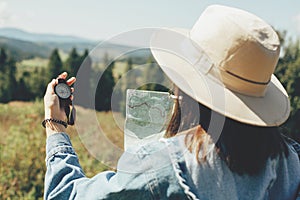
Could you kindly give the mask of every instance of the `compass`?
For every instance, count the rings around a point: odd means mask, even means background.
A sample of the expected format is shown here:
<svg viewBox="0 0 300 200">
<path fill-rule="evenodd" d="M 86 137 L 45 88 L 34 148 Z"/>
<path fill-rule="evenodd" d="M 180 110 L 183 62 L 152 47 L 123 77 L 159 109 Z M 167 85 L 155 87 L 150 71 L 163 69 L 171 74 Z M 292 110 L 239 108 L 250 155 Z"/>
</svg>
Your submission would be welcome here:
<svg viewBox="0 0 300 200">
<path fill-rule="evenodd" d="M 71 88 L 67 83 L 65 79 L 58 79 L 58 84 L 54 87 L 54 91 L 57 96 L 59 97 L 59 103 L 61 108 L 64 109 L 65 113 L 67 117 L 67 123 L 70 125 L 74 125 L 76 116 L 76 110 L 72 101 L 70 97 L 72 96 Z"/>
<path fill-rule="evenodd" d="M 70 85 L 69 87 L 64 79 L 58 79 L 58 83 L 55 87 L 54 90 L 57 95 L 59 98 L 64 100 L 69 99 L 72 93 L 71 94 L 71 90 Z"/>
</svg>

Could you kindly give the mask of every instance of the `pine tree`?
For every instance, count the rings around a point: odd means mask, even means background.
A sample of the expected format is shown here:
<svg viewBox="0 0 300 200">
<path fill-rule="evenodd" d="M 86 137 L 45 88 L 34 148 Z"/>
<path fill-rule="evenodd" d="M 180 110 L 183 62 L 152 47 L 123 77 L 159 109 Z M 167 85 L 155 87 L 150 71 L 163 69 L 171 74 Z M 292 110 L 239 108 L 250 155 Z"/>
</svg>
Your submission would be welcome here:
<svg viewBox="0 0 300 200">
<path fill-rule="evenodd" d="M 0 64 L 1 62 L 0 69 L 0 102 L 5 103 L 15 99 L 16 91 L 17 87 L 16 74 L 16 64 L 14 60 L 8 57 L 4 49 L 1 49 L 0 56 Z"/>
<path fill-rule="evenodd" d="M 105 51 L 102 61 L 103 59 L 102 63 L 104 64 L 104 67 L 106 67 L 110 64 L 111 60 L 109 57 L 108 53 L 106 52 Z"/>
<path fill-rule="evenodd" d="M 111 110 L 111 98 L 113 90 L 115 83 L 113 75 L 113 71 L 115 63 L 114 64 L 114 61 L 110 63 L 104 72 L 103 72 L 98 84 L 96 92 L 95 101 L 96 101 L 95 106 L 96 110 L 101 111 L 107 111 Z"/>
<path fill-rule="evenodd" d="M 59 55 L 58 49 L 54 49 L 50 56 L 48 66 L 48 80 L 50 80 L 56 77 L 63 71 L 62 67 L 63 65 L 61 59 Z"/>
<path fill-rule="evenodd" d="M 292 137 L 300 142 L 300 123 L 299 125 L 300 117 L 300 60 L 300 42 L 298 41 L 294 42 L 290 39 L 288 43 L 284 42 L 283 54 L 279 60 L 278 64 L 275 71 L 276 76 L 277 76 L 286 89 L 290 99 L 291 111 L 290 116 L 287 122 L 281 126 L 282 131 L 286 134 Z M 286 41 L 285 38 L 281 38 L 282 41 Z"/>
<path fill-rule="evenodd" d="M 1 103 L 5 103 L 9 102 L 12 98 L 12 96 L 10 90 L 10 85 L 8 79 L 6 75 L 2 73 L 0 73 L 0 101 Z"/>
<path fill-rule="evenodd" d="M 11 98 L 10 100 L 15 100 L 16 96 L 17 96 L 16 91 L 17 87 L 16 72 L 17 72 L 16 63 L 12 58 L 9 58 L 7 62 L 8 68 L 7 76 L 8 76 L 9 87 Z"/>
<path fill-rule="evenodd" d="M 91 89 L 91 82 L 92 76 L 91 78 L 92 72 L 92 60 L 89 55 L 89 51 L 87 50 L 85 50 L 85 51 L 81 57 L 80 58 L 82 64 L 81 65 L 80 73 L 78 77 L 77 76 L 75 96 L 77 93 L 77 98 L 75 98 L 74 103 L 81 106 L 88 108 L 92 108 Z"/>
<path fill-rule="evenodd" d="M 144 79 L 151 82 L 152 83 L 147 83 L 147 84 L 140 87 L 140 89 L 144 90 L 159 91 L 168 91 L 169 89 L 164 86 L 168 79 L 166 77 L 161 69 L 158 65 L 153 57 L 154 56 L 150 56 L 147 61 L 147 67 L 144 72 Z"/>
<path fill-rule="evenodd" d="M 77 48 L 73 48 L 70 52 L 68 57 L 64 65 L 64 70 L 68 72 L 70 76 L 76 76 L 77 73 L 82 62 L 82 59 L 78 53 L 76 49 Z"/>
<path fill-rule="evenodd" d="M 30 73 L 25 71 L 22 75 L 18 82 L 17 93 L 16 100 L 23 101 L 29 101 L 34 99 L 29 85 L 28 84 L 28 83 L 31 78 L 31 77 Z"/>
<path fill-rule="evenodd" d="M 0 72 L 4 72 L 5 70 L 5 65 L 7 61 L 7 55 L 4 49 L 2 47 L 0 50 Z"/>
<path fill-rule="evenodd" d="M 133 68 L 133 62 L 131 57 L 130 56 L 127 60 L 127 64 L 123 75 L 122 77 L 119 77 L 119 79 L 122 78 L 122 79 L 118 81 L 121 81 L 118 86 L 119 86 L 116 90 L 114 96 L 115 94 L 115 100 L 113 103 L 115 106 L 113 111 L 120 111 L 125 117 L 126 111 L 126 95 L 127 89 L 135 89 L 137 85 L 137 78 L 138 78 L 137 70 L 132 70 Z"/>
</svg>

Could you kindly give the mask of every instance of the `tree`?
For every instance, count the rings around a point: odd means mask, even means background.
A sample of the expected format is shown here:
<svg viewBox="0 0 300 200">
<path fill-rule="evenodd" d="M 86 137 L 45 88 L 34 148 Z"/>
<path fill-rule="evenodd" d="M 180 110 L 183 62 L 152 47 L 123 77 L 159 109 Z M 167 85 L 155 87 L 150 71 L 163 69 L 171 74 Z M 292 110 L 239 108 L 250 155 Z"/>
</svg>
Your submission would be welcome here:
<svg viewBox="0 0 300 200">
<path fill-rule="evenodd" d="M 24 73 L 23 71 L 22 77 L 19 79 L 18 84 L 17 91 L 16 100 L 23 101 L 29 101 L 33 99 L 33 96 L 31 91 L 27 83 L 28 79 L 29 81 L 31 77 L 30 73 L 25 71 Z"/>
<path fill-rule="evenodd" d="M 83 69 L 80 69 L 80 74 L 77 78 L 76 85 L 76 91 L 74 91 L 78 94 L 74 101 L 75 104 L 88 108 L 92 108 L 91 89 L 91 82 L 92 76 L 91 78 L 92 64 L 92 60 L 89 55 L 89 51 L 87 50 L 85 50 L 85 51 L 81 57 L 80 58 L 81 68 Z"/>
<path fill-rule="evenodd" d="M 144 72 L 144 79 L 151 82 L 144 85 L 139 88 L 143 90 L 160 91 L 168 91 L 169 89 L 164 86 L 167 80 L 168 80 L 161 69 L 158 65 L 153 57 L 154 56 L 150 56 L 147 61 L 148 66 L 147 67 Z"/>
<path fill-rule="evenodd" d="M 16 75 L 17 68 L 16 67 L 16 62 L 11 58 L 9 58 L 7 62 L 8 70 L 7 74 L 8 78 L 9 85 L 8 86 L 10 91 L 11 99 L 9 100 L 14 100 L 17 94 L 16 93 L 17 84 Z"/>
<path fill-rule="evenodd" d="M 0 56 L 0 64 L 1 62 L 0 69 L 0 102 L 5 103 L 6 103 L 14 99 L 16 91 L 17 86 L 17 82 L 15 77 L 16 75 L 16 65 L 15 61 L 11 58 L 8 57 L 4 49 L 1 49 Z"/>
<path fill-rule="evenodd" d="M 131 57 L 130 56 L 127 60 L 127 64 L 124 72 L 122 76 L 119 77 L 119 79 L 121 79 L 119 84 L 117 85 L 119 86 L 116 90 L 114 96 L 115 94 L 115 100 L 116 101 L 112 102 L 115 106 L 113 111 L 120 111 L 125 117 L 126 111 L 126 93 L 127 89 L 135 89 L 135 88 L 137 85 L 137 78 L 138 78 L 137 70 L 132 70 L 133 68 L 133 62 Z"/>
<path fill-rule="evenodd" d="M 300 42 L 298 41 L 295 42 L 291 40 L 287 43 L 285 37 L 284 39 L 285 34 L 282 34 L 281 39 L 283 43 L 283 56 L 279 59 L 278 64 L 275 71 L 275 74 L 279 79 L 286 89 L 289 95 L 291 107 L 291 111 L 290 116 L 286 123 L 284 123 L 281 127 L 284 133 L 292 137 L 300 142 L 300 123 L 299 125 L 300 117 Z"/>
<path fill-rule="evenodd" d="M 6 63 L 7 59 L 7 55 L 4 49 L 2 47 L 0 50 L 0 71 L 3 72 L 5 63 Z"/>
<path fill-rule="evenodd" d="M 82 62 L 82 56 L 81 58 L 77 52 L 76 48 L 73 48 L 70 52 L 68 57 L 65 63 L 64 64 L 64 70 L 68 72 L 70 76 L 76 76 L 77 73 Z"/>
<path fill-rule="evenodd" d="M 113 60 L 103 72 L 98 84 L 96 91 L 95 100 L 95 109 L 99 111 L 107 111 L 111 110 L 111 98 L 113 90 L 115 83 L 113 75 L 113 69 L 115 64 Z"/>
<path fill-rule="evenodd" d="M 62 67 L 63 65 L 61 59 L 59 55 L 58 49 L 54 49 L 50 56 L 48 66 L 48 80 L 50 80 L 58 76 L 62 71 Z"/>
<path fill-rule="evenodd" d="M 8 79 L 6 75 L 2 73 L 0 73 L 0 101 L 1 103 L 5 103 L 9 102 L 12 98 L 12 95 L 10 91 L 10 85 Z"/>
<path fill-rule="evenodd" d="M 106 52 L 105 51 L 102 61 L 103 59 L 102 63 L 104 64 L 104 67 L 108 66 L 110 64 L 111 60 L 109 57 L 108 53 Z"/>
<path fill-rule="evenodd" d="M 130 88 L 135 89 L 133 88 L 131 87 L 135 87 L 137 83 L 136 84 L 137 74 L 132 72 L 135 72 L 131 70 L 133 69 L 133 64 L 132 59 L 130 56 L 127 60 L 127 65 L 125 69 L 125 73 L 127 73 L 126 79 L 126 83 L 125 84 L 127 89 Z"/>
</svg>

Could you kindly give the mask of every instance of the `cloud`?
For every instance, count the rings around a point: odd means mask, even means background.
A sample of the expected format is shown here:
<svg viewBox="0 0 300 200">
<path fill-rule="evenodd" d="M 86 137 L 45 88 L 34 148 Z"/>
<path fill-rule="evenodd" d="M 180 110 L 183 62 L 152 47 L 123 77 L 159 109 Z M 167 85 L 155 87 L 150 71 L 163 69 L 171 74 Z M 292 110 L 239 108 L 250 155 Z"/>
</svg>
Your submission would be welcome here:
<svg viewBox="0 0 300 200">
<path fill-rule="evenodd" d="M 17 16 L 12 13 L 9 9 L 8 5 L 6 1 L 0 1 L 0 26 L 10 25 L 17 17 Z"/>
<path fill-rule="evenodd" d="M 7 0 L 0 0 L 0 27 L 14 27 L 18 28 L 25 29 L 30 25 L 32 25 L 28 22 L 32 22 L 35 17 L 36 16 L 34 11 L 30 10 L 23 9 L 23 10 L 17 12 L 16 9 L 13 9 L 12 4 Z"/>
</svg>

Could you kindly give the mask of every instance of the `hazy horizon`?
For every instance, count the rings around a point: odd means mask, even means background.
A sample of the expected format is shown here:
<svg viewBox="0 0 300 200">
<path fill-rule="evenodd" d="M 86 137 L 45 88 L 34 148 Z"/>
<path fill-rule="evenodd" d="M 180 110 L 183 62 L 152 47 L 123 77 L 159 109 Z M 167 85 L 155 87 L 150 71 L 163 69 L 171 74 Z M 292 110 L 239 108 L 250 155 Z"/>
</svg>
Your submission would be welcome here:
<svg viewBox="0 0 300 200">
<path fill-rule="evenodd" d="M 55 0 L 47 0 L 43 1 L 33 0 L 22 1 L 14 0 L 0 0 L 0 27 L 18 28 L 27 32 L 36 33 L 74 36 L 98 41 L 108 39 L 120 33 L 146 27 L 172 27 L 191 28 L 202 12 L 208 5 L 217 4 L 227 5 L 244 9 L 257 15 L 269 23 L 275 28 L 279 30 L 286 30 L 291 37 L 300 37 L 300 1 L 274 2 L 270 0 L 262 1 L 257 0 L 237 2 L 233 0 L 216 0 L 212 1 L 206 0 L 192 0 L 188 2 L 181 0 L 175 0 L 171 2 L 155 0 L 151 1 L 144 1 L 132 0 L 128 2 L 112 0 L 108 1 L 100 0 L 89 0 L 85 1 L 73 0 L 67 0 L 63 1 Z"/>
</svg>

